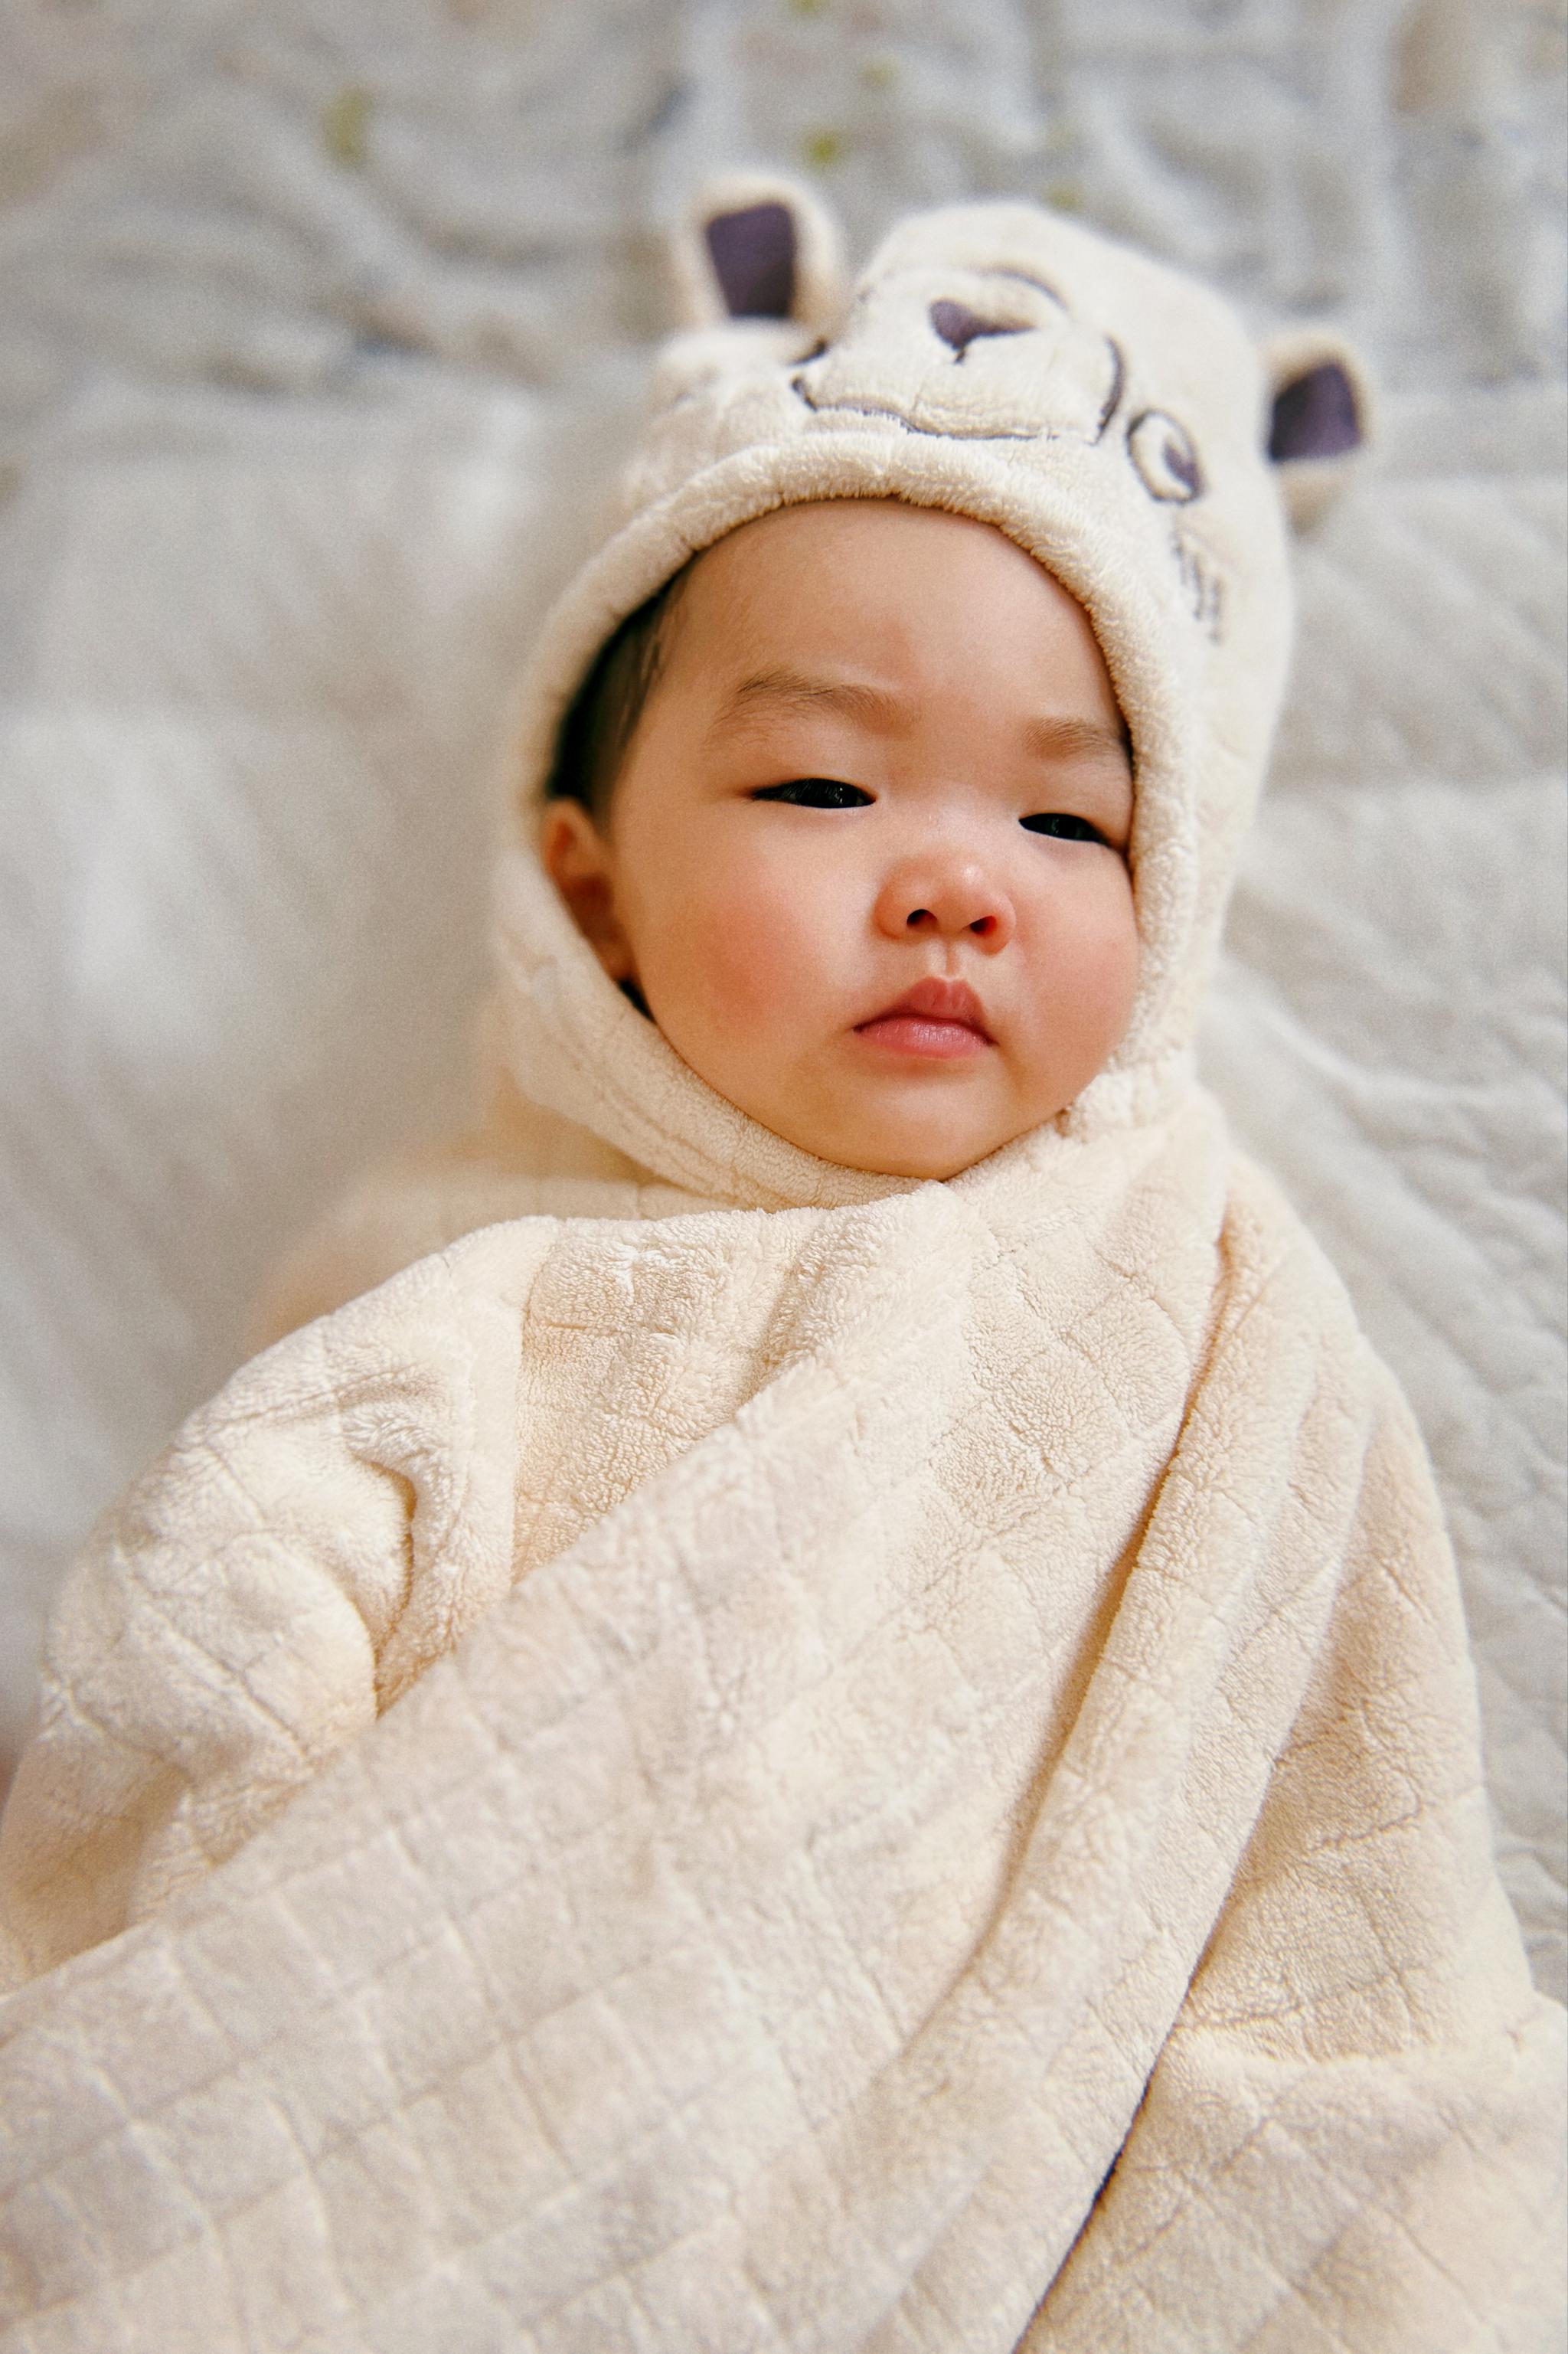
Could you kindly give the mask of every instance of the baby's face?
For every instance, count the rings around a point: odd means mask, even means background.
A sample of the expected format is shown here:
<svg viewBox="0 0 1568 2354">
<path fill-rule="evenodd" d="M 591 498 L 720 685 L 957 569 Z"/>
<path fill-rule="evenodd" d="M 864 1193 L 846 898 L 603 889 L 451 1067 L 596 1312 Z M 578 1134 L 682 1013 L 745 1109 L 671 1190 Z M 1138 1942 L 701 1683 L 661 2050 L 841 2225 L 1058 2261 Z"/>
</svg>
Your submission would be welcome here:
<svg viewBox="0 0 1568 2354">
<path fill-rule="evenodd" d="M 1001 531 L 944 512 L 857 499 L 787 507 L 734 531 L 700 557 L 673 609 L 666 661 L 633 736 L 602 834 L 576 803 L 551 804 L 542 843 L 546 864 L 612 978 L 632 980 L 670 1044 L 713 1088 L 772 1131 L 824 1160 L 866 1171 L 930 1179 L 951 1176 L 1064 1109 L 1104 1065 L 1125 1032 L 1138 980 L 1139 949 L 1127 853 L 1134 794 L 1120 719 L 1102 655 L 1082 608 Z"/>
</svg>

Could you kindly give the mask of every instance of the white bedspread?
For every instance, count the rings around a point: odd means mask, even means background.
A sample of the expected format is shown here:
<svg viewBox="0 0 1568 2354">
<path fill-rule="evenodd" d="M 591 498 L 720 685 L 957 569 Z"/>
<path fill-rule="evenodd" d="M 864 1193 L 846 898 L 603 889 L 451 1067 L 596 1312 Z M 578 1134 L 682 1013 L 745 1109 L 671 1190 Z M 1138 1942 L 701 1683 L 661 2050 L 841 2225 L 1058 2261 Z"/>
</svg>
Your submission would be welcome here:
<svg viewBox="0 0 1568 2354">
<path fill-rule="evenodd" d="M 703 166 L 756 152 L 823 172 L 860 247 L 901 204 L 991 189 L 1049 193 L 1221 280 L 1262 325 L 1325 313 L 1356 332 L 1387 384 L 1383 456 L 1302 552 L 1303 636 L 1274 793 L 1250 854 L 1209 1040 L 1209 1074 L 1334 1255 L 1426 1429 L 1465 1568 L 1507 1876 L 1543 1982 L 1563 1991 L 1563 442 L 1556 124 L 1562 20 L 1549 5 L 1183 0 L 935 0 L 846 15 L 833 5 L 533 7 L 524 0 L 234 6 L 102 5 L 13 18 L 0 38 L 0 761 L 6 822 L 0 838 L 0 1646 L 5 1734 L 26 1708 L 37 1612 L 85 1525 L 233 1361 L 245 1301 L 275 1248 L 356 1164 L 455 1109 L 479 971 L 489 786 L 514 655 L 588 531 L 596 486 L 638 386 L 637 338 L 658 314 L 647 230 Z"/>
</svg>

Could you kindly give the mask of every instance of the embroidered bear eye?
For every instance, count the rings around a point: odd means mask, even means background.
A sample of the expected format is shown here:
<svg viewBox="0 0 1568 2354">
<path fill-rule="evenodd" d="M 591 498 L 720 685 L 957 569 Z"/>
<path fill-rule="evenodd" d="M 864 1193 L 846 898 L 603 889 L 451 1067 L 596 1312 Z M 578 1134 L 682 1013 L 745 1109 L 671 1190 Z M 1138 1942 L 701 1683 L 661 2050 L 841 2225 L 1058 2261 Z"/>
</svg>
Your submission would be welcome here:
<svg viewBox="0 0 1568 2354">
<path fill-rule="evenodd" d="M 1149 410 L 1138 417 L 1128 429 L 1128 449 L 1144 486 L 1158 502 L 1186 503 L 1199 496 L 1204 487 L 1201 466 L 1190 435 L 1181 422 L 1165 412 Z"/>
</svg>

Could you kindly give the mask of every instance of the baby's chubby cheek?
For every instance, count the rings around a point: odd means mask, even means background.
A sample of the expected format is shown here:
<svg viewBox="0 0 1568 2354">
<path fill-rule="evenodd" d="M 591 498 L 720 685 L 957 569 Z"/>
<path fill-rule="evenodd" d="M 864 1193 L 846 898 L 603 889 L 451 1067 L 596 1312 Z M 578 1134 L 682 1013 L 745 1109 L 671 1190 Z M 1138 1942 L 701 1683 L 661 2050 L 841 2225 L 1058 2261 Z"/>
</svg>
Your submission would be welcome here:
<svg viewBox="0 0 1568 2354">
<path fill-rule="evenodd" d="M 843 1029 L 853 1016 L 844 967 L 853 960 L 853 927 L 842 880 L 786 871 L 778 864 L 714 855 L 696 863 L 633 919 L 632 937 L 641 985 L 657 1021 L 689 1062 L 714 1083 L 726 1074 L 702 1069 L 705 1053 L 745 1057 L 757 1076 L 768 1065 L 785 1064 Z"/>
<path fill-rule="evenodd" d="M 1028 959 L 1029 1061 L 1044 1066 L 1039 1078 L 1064 1108 L 1108 1060 L 1124 1037 L 1135 1001 L 1140 970 L 1140 951 L 1129 885 L 1118 869 L 1074 899 L 1056 903 L 1051 909 L 1034 953 Z"/>
</svg>

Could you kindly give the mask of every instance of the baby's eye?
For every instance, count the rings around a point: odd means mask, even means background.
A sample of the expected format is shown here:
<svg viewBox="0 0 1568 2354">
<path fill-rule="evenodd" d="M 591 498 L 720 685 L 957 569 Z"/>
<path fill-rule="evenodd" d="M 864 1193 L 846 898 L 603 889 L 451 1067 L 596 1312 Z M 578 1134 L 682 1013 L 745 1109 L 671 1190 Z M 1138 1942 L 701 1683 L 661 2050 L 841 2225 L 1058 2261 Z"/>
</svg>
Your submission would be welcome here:
<svg viewBox="0 0 1568 2354">
<path fill-rule="evenodd" d="M 1107 835 L 1090 822 L 1075 815 L 1065 812 L 1042 812 L 1023 817 L 1021 822 L 1025 829 L 1057 839 L 1090 842 L 1109 845 Z"/>
<path fill-rule="evenodd" d="M 871 805 L 873 796 L 857 787 L 839 780 L 822 778 L 803 778 L 756 790 L 751 796 L 752 800 L 782 802 L 797 806 L 820 809 L 847 809 Z"/>
</svg>

